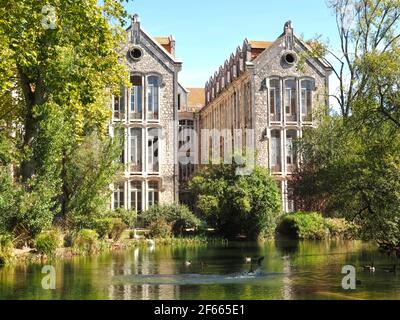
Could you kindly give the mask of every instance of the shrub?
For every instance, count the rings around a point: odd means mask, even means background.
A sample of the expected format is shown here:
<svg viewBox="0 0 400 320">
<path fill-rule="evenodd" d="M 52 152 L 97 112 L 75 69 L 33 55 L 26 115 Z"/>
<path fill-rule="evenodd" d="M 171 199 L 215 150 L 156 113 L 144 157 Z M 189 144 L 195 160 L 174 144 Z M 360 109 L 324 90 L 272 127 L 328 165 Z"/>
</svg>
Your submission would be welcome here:
<svg viewBox="0 0 400 320">
<path fill-rule="evenodd" d="M 14 248 L 12 239 L 11 235 L 5 234 L 0 234 L 0 266 L 5 265 L 11 262 L 13 257 L 13 250 Z"/>
<path fill-rule="evenodd" d="M 112 234 L 114 223 L 114 219 L 110 218 L 103 218 L 101 219 L 96 219 L 94 223 L 94 228 L 95 230 L 98 234 L 101 239 L 103 239 L 107 237 Z"/>
<path fill-rule="evenodd" d="M 358 233 L 358 227 L 352 222 L 350 222 L 343 218 L 325 218 L 325 223 L 329 231 L 331 237 L 334 238 L 340 238 L 349 240 L 352 239 L 356 238 Z"/>
<path fill-rule="evenodd" d="M 135 224 L 137 217 L 137 215 L 135 211 L 128 210 L 121 208 L 119 208 L 115 210 L 108 213 L 107 216 L 114 218 L 121 219 L 123 223 L 127 225 L 129 228 L 133 228 Z"/>
<path fill-rule="evenodd" d="M 276 226 L 281 213 L 281 203 L 280 194 L 275 181 L 271 177 L 267 169 L 257 166 L 249 165 L 246 171 L 244 166 L 234 163 L 208 166 L 199 171 L 197 175 L 192 179 L 189 185 L 189 189 L 194 197 L 196 212 L 212 227 L 221 235 L 227 238 L 234 238 L 238 235 L 244 235 L 251 239 L 262 238 L 269 238 L 273 237 Z"/>
<path fill-rule="evenodd" d="M 166 220 L 162 218 L 158 218 L 150 223 L 149 228 L 150 232 L 150 236 L 156 238 L 167 238 L 171 237 L 172 233 L 172 228 L 171 224 L 166 221 Z"/>
<path fill-rule="evenodd" d="M 128 226 L 120 219 L 115 219 L 112 226 L 111 234 L 112 238 L 114 241 L 118 241 L 121 237 L 123 232 L 127 229 Z"/>
<path fill-rule="evenodd" d="M 303 212 L 295 212 L 287 215 L 283 217 L 278 229 L 279 232 L 285 235 L 293 238 L 304 239 L 324 239 L 328 237 L 329 231 L 325 224 L 324 219 L 321 214 L 313 212 L 309 213 Z"/>
<path fill-rule="evenodd" d="M 81 229 L 76 235 L 74 239 L 73 244 L 74 251 L 83 254 L 92 254 L 98 252 L 99 248 L 99 244 L 98 237 L 99 237 L 96 231 L 88 229 Z"/>
<path fill-rule="evenodd" d="M 62 235 L 59 229 L 53 229 L 52 230 L 44 231 L 35 237 L 35 246 L 38 252 L 38 253 L 43 254 L 49 256 L 53 256 L 55 253 L 57 248 L 61 246 L 62 244 Z"/>
<path fill-rule="evenodd" d="M 153 206 L 147 211 L 142 213 L 141 217 L 143 221 L 146 225 L 151 225 L 154 221 L 158 221 L 158 220 L 166 222 L 171 227 L 174 234 L 181 234 L 185 228 L 196 228 L 202 225 L 201 220 L 192 213 L 186 206 L 179 204 L 171 204 L 169 205 L 157 205 Z"/>
</svg>

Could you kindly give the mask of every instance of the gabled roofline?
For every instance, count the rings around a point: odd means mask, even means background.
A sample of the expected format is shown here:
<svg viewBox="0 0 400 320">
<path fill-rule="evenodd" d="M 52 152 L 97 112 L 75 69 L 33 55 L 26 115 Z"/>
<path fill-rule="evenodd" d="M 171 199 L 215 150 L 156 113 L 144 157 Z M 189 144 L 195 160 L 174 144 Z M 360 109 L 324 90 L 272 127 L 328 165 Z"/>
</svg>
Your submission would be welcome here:
<svg viewBox="0 0 400 320">
<path fill-rule="evenodd" d="M 182 61 L 177 59 L 170 54 L 161 44 L 157 42 L 157 40 L 146 31 L 144 30 L 142 26 L 140 26 L 140 30 L 146 37 L 150 39 L 161 52 L 175 64 L 180 64 L 184 63 Z M 126 33 L 127 32 L 131 29 L 132 25 L 125 29 Z"/>
</svg>

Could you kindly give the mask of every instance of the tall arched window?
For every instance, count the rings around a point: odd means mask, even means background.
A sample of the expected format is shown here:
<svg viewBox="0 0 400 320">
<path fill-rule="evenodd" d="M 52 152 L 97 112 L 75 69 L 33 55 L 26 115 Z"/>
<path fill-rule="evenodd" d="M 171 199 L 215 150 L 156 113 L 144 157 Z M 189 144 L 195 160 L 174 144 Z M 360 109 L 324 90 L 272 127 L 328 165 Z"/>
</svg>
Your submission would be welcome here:
<svg viewBox="0 0 400 320">
<path fill-rule="evenodd" d="M 132 173 L 137 172 L 142 172 L 142 129 L 140 128 L 131 128 L 130 131 L 130 170 Z"/>
<path fill-rule="evenodd" d="M 143 210 L 142 205 L 142 181 L 131 181 L 130 184 L 130 208 L 131 210 L 135 210 L 137 214 Z"/>
<path fill-rule="evenodd" d="M 131 120 L 135 120 L 142 119 L 143 93 L 143 77 L 138 75 L 133 75 L 130 79 L 131 83 L 130 100 L 130 118 Z"/>
<path fill-rule="evenodd" d="M 125 207 L 124 194 L 125 196 L 124 187 L 124 183 L 120 183 L 115 186 L 113 194 L 113 207 L 114 209 L 123 208 Z"/>
<path fill-rule="evenodd" d="M 301 83 L 301 106 L 302 120 L 311 122 L 312 120 L 312 109 L 313 105 L 312 98 L 312 93 L 314 86 L 314 82 L 311 80 L 302 80 Z"/>
<path fill-rule="evenodd" d="M 297 157 L 294 148 L 294 141 L 297 137 L 297 131 L 295 130 L 289 130 L 287 131 L 286 132 L 286 158 L 287 170 L 288 172 L 292 172 L 297 163 Z"/>
<path fill-rule="evenodd" d="M 147 119 L 152 120 L 157 120 L 159 116 L 159 95 L 160 81 L 160 77 L 158 76 L 151 76 L 147 77 Z"/>
<path fill-rule="evenodd" d="M 281 131 L 279 130 L 272 130 L 271 133 L 271 168 L 272 172 L 281 172 Z"/>
<path fill-rule="evenodd" d="M 121 87 L 119 96 L 114 96 L 113 107 L 113 119 L 116 120 L 123 120 L 125 116 L 125 88 L 123 87 Z"/>
<path fill-rule="evenodd" d="M 149 181 L 148 184 L 148 208 L 159 203 L 159 185 L 158 181 Z"/>
<path fill-rule="evenodd" d="M 286 117 L 286 121 L 293 122 L 297 121 L 297 96 L 296 81 L 293 79 L 287 79 L 286 81 L 285 79 L 284 94 L 284 104 Z"/>
<path fill-rule="evenodd" d="M 147 141 L 147 171 L 150 173 L 158 173 L 159 171 L 159 137 L 160 139 L 161 129 L 151 128 L 149 130 L 148 128 Z"/>
<path fill-rule="evenodd" d="M 280 87 L 280 83 L 279 79 L 271 79 L 269 83 L 270 85 L 269 95 L 270 111 L 270 121 L 278 122 L 281 121 L 281 100 Z"/>
</svg>

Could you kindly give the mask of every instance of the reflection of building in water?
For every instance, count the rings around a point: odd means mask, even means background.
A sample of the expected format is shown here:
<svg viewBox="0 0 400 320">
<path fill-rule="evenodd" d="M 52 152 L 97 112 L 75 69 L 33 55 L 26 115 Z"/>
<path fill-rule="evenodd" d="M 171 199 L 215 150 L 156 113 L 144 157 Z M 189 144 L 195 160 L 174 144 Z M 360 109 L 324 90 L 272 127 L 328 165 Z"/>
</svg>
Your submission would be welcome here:
<svg viewBox="0 0 400 320">
<path fill-rule="evenodd" d="M 291 300 L 293 299 L 292 294 L 292 286 L 290 277 L 291 275 L 291 265 L 290 258 L 284 260 L 283 273 L 284 271 L 283 283 L 282 298 L 285 300 Z"/>
<path fill-rule="evenodd" d="M 133 259 L 126 257 L 121 257 L 121 260 L 114 260 L 111 265 L 109 274 L 111 283 L 108 288 L 108 296 L 110 300 L 151 300 L 158 299 L 163 300 L 178 299 L 180 295 L 180 291 L 179 286 L 166 284 L 152 284 L 146 283 L 146 279 L 141 283 L 134 284 L 135 280 L 135 276 L 155 275 L 168 274 L 168 275 L 175 274 L 175 268 L 173 264 L 159 264 L 150 256 L 151 252 L 149 249 L 142 249 L 136 248 L 133 253 Z M 126 277 L 128 279 L 117 279 L 122 284 L 114 284 L 113 282 L 117 276 Z"/>
</svg>

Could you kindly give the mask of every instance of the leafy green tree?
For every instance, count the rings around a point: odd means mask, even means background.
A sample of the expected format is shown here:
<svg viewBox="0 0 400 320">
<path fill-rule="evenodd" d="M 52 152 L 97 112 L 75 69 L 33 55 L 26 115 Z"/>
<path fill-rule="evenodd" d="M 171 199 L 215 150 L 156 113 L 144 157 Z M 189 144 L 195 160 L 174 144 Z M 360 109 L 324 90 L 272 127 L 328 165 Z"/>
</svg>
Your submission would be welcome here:
<svg viewBox="0 0 400 320">
<path fill-rule="evenodd" d="M 254 239 L 271 237 L 274 233 L 278 219 L 281 213 L 281 204 L 280 195 L 276 184 L 265 169 L 260 167 L 255 167 L 253 171 L 250 175 L 236 175 L 237 164 L 230 165 L 222 164 L 220 165 L 211 165 L 204 168 L 192 179 L 189 185 L 190 190 L 195 198 L 195 205 L 200 217 L 206 219 L 211 227 L 216 228 L 219 233 L 230 238 L 235 237 L 240 234 L 244 234 L 250 238 Z"/>
<path fill-rule="evenodd" d="M 88 173 L 80 171 L 81 176 L 76 176 L 77 181 L 68 180 L 68 171 L 80 166 L 79 153 L 93 132 L 97 132 L 99 138 L 104 144 L 103 152 L 108 148 L 105 139 L 110 111 L 110 94 L 119 92 L 120 86 L 128 80 L 123 56 L 118 49 L 126 36 L 121 27 L 127 15 L 120 0 L 112 0 L 103 2 L 58 0 L 44 2 L 39 0 L 24 0 L 16 2 L 0 0 L 0 8 L 0 120 L 17 151 L 14 157 L 14 179 L 11 183 L 16 191 L 16 200 L 11 210 L 1 210 L 0 215 L 7 218 L 11 226 L 21 225 L 33 235 L 50 226 L 55 216 L 60 212 L 65 215 L 68 211 L 90 209 L 104 196 L 104 182 L 107 169 L 92 166 L 93 171 L 90 178 Z M 66 193 L 73 184 L 81 191 L 81 195 Z M 98 162 L 105 166 L 110 162 L 103 157 Z M 94 187 L 89 190 L 87 184 L 90 179 Z M 99 197 L 92 195 L 97 191 L 101 191 Z M 5 198 L 9 192 L 4 191 Z"/>
<path fill-rule="evenodd" d="M 394 248 L 400 252 L 400 178 L 399 174 L 400 154 L 400 111 L 399 107 L 400 51 L 400 2 L 396 0 L 334 0 L 330 2 L 336 14 L 341 50 L 339 54 L 320 43 L 316 43 L 314 53 L 325 58 L 333 57 L 331 65 L 339 83 L 338 94 L 334 96 L 340 108 L 340 113 L 322 116 L 317 129 L 307 129 L 298 145 L 299 151 L 302 155 L 302 164 L 294 176 L 295 196 L 300 207 L 306 210 L 322 211 L 329 215 L 343 216 L 356 222 L 361 226 L 361 232 L 365 239 L 373 239 L 386 248 Z"/>
</svg>

